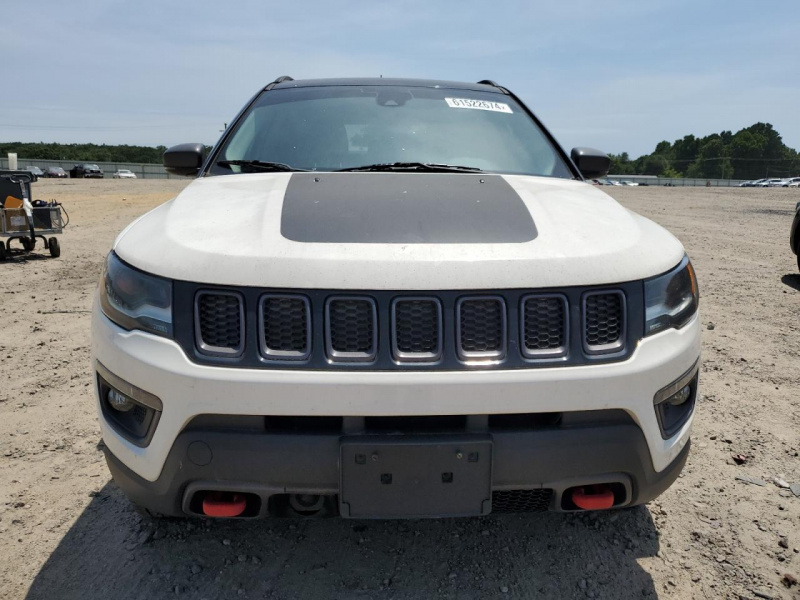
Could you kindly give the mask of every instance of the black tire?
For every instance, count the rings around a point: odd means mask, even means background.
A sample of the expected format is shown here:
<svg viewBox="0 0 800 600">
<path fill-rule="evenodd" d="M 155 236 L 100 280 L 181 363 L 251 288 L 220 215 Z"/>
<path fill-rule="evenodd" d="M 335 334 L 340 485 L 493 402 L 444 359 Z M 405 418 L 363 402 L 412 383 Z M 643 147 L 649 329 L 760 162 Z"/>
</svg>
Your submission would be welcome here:
<svg viewBox="0 0 800 600">
<path fill-rule="evenodd" d="M 33 250 L 35 246 L 35 241 L 34 241 L 29 238 L 28 238 L 22 237 L 24 238 L 20 238 L 20 240 L 24 250 L 27 252 L 29 252 Z"/>
<path fill-rule="evenodd" d="M 53 237 L 48 239 L 48 244 L 51 257 L 56 258 L 60 256 L 61 252 L 60 245 L 57 238 Z"/>
<path fill-rule="evenodd" d="M 7 257 L 6 248 L 3 242 L 1 240 L 0 243 L 0 261 L 4 261 Z"/>
</svg>

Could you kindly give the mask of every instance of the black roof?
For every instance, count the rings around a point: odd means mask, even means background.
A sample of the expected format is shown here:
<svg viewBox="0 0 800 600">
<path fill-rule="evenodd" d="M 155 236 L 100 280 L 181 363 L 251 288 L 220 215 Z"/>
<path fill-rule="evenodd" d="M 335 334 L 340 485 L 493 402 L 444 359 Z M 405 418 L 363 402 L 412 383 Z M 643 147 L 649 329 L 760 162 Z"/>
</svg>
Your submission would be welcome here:
<svg viewBox="0 0 800 600">
<path fill-rule="evenodd" d="M 434 80 L 420 79 L 394 78 L 328 78 L 324 79 L 292 80 L 282 81 L 274 85 L 273 89 L 308 87 L 341 86 L 399 86 L 440 88 L 502 93 L 504 91 L 498 87 L 485 84 Z"/>
</svg>

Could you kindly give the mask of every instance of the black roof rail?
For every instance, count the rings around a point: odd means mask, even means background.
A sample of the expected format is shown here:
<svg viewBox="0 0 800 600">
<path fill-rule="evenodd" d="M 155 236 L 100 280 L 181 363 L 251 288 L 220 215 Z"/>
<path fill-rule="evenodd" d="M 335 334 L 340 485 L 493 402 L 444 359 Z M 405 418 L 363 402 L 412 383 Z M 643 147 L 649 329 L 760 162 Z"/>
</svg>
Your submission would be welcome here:
<svg viewBox="0 0 800 600">
<path fill-rule="evenodd" d="M 281 83 L 289 81 L 294 81 L 293 77 L 286 75 L 277 78 L 272 82 L 266 86 L 265 90 L 269 90 Z"/>
<path fill-rule="evenodd" d="M 505 88 L 494 81 L 489 79 L 485 79 L 477 82 L 480 85 L 486 85 L 491 86 L 496 88 L 508 96 L 510 92 Z"/>
</svg>

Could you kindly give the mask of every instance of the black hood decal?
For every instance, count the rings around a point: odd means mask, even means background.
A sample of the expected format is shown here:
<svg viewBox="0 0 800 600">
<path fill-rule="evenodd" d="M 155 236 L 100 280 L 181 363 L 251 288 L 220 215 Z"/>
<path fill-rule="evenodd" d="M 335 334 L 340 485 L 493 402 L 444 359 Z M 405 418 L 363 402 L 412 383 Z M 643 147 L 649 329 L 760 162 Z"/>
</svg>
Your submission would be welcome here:
<svg viewBox="0 0 800 600">
<path fill-rule="evenodd" d="M 421 243 L 444 244 L 498 243 L 524 243 L 535 239 L 537 232 L 532 217 L 520 197 L 502 177 L 497 175 L 406 173 L 296 173 L 291 176 L 284 198 L 281 220 L 281 234 L 287 239 L 299 242 L 334 243 Z"/>
</svg>

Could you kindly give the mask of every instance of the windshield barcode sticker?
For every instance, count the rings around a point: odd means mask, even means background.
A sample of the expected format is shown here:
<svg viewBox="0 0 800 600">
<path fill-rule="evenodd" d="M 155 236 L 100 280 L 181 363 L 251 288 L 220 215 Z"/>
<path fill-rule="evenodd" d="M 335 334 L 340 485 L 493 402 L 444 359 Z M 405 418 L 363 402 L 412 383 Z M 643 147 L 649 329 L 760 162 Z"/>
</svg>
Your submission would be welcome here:
<svg viewBox="0 0 800 600">
<path fill-rule="evenodd" d="M 512 114 L 513 112 L 507 104 L 503 103 L 490 101 L 459 98 L 448 98 L 450 97 L 444 99 L 450 108 L 462 108 L 482 110 Z"/>
</svg>

